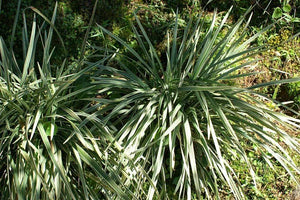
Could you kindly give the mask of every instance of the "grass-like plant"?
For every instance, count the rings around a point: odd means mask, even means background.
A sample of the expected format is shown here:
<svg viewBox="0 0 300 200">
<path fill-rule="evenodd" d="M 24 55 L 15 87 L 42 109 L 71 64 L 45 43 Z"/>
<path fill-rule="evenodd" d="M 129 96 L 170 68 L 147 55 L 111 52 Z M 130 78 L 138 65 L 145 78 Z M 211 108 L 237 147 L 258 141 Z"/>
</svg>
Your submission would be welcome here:
<svg viewBox="0 0 300 200">
<path fill-rule="evenodd" d="M 249 172 L 252 176 L 254 186 L 256 177 L 245 151 L 245 143 L 255 145 L 271 168 L 274 160 L 280 163 L 292 177 L 299 171 L 283 146 L 299 152 L 299 144 L 297 140 L 285 132 L 286 128 L 296 131 L 300 129 L 299 120 L 268 109 L 262 102 L 266 97 L 255 92 L 254 88 L 300 80 L 298 79 L 276 81 L 253 86 L 249 88 L 242 88 L 228 83 L 235 78 L 252 75 L 250 74 L 237 74 L 238 70 L 252 65 L 255 61 L 249 58 L 265 48 L 263 47 L 251 47 L 251 43 L 265 31 L 273 25 L 268 26 L 260 32 L 248 38 L 246 32 L 250 20 L 244 21 L 249 11 L 237 23 L 229 28 L 225 25 L 229 11 L 217 25 L 217 12 L 213 15 L 210 27 L 205 30 L 201 16 L 196 21 L 191 19 L 183 30 L 178 29 L 178 18 L 175 22 L 173 30 L 168 38 L 166 54 L 165 58 L 158 55 L 147 34 L 137 17 L 138 28 L 132 27 L 139 45 L 139 51 L 134 50 L 125 41 L 114 35 L 104 28 L 100 27 L 103 31 L 126 47 L 127 53 L 116 53 L 112 58 L 112 66 L 102 67 L 94 82 L 100 89 L 95 108 L 98 108 L 97 114 L 110 126 L 115 128 L 115 138 L 124 148 L 124 155 L 129 155 L 136 164 L 142 166 L 152 181 L 147 181 L 147 175 L 138 177 L 141 184 L 135 187 L 136 191 L 146 191 L 148 199 L 192 199 L 196 195 L 197 199 L 210 198 L 219 198 L 219 185 L 224 184 L 229 186 L 230 190 L 237 199 L 246 199 L 242 187 L 234 171 L 230 165 L 230 159 L 234 157 L 247 164 Z M 227 28 L 226 35 L 220 38 L 220 32 Z"/>
<path fill-rule="evenodd" d="M 36 16 L 34 16 L 30 35 L 27 29 L 26 18 L 24 13 L 23 44 L 24 59 L 16 58 L 12 50 L 8 48 L 0 36 L 0 178 L 0 193 L 1 199 L 96 199 L 110 198 L 132 199 L 132 193 L 125 187 L 121 177 L 127 173 L 118 161 L 118 148 L 113 145 L 108 146 L 113 139 L 108 130 L 96 116 L 86 114 L 84 110 L 88 103 L 80 98 L 86 96 L 88 91 L 93 91 L 94 85 L 89 84 L 89 79 L 81 78 L 88 75 L 89 70 L 94 66 L 87 67 L 82 70 L 78 66 L 82 60 L 77 63 L 69 64 L 67 60 L 62 61 L 60 66 L 53 65 L 51 59 L 54 49 L 51 45 L 57 8 L 57 4 L 51 21 L 46 19 L 37 9 L 31 8 L 48 22 L 38 26 Z"/>
</svg>

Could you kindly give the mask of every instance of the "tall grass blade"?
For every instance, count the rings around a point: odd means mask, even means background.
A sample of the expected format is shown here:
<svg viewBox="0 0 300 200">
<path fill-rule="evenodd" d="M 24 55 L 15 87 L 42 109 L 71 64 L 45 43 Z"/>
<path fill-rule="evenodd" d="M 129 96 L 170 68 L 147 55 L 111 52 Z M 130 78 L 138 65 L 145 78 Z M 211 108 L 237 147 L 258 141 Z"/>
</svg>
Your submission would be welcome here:
<svg viewBox="0 0 300 200">
<path fill-rule="evenodd" d="M 13 49 L 13 45 L 15 38 L 15 33 L 16 29 L 19 16 L 20 8 L 21 4 L 21 0 L 19 0 L 17 5 L 17 9 L 14 21 L 12 30 L 12 34 L 10 44 L 10 51 L 14 50 Z M 1 13 L 1 8 L 2 0 L 0 2 L 0 11 Z"/>
</svg>

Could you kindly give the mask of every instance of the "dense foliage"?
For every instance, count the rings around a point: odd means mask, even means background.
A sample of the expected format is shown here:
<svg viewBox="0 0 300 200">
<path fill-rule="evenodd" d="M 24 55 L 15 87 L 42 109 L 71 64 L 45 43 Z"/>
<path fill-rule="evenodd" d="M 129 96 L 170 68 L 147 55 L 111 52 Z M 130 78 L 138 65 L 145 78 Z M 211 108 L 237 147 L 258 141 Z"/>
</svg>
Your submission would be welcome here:
<svg viewBox="0 0 300 200">
<path fill-rule="evenodd" d="M 1 24 L 7 24 L 8 29 L 0 29 L 0 70 L 0 183 L 1 199 L 165 199 L 268 198 L 285 198 L 299 179 L 299 141 L 297 137 L 300 129 L 299 110 L 300 100 L 299 87 L 299 49 L 300 45 L 297 7 L 300 1 L 258 1 L 256 7 L 248 9 L 252 1 L 234 1 L 234 8 L 227 1 L 211 2 L 193 0 L 177 1 L 98 1 L 60 1 L 55 4 L 49 1 L 18 0 L 0 3 L 0 14 Z M 252 9 L 263 10 L 266 14 L 257 16 L 251 14 Z M 263 185 L 283 185 L 275 191 Z M 227 12 L 212 11 L 216 7 Z"/>
<path fill-rule="evenodd" d="M 1 198 L 20 199 L 86 199 L 91 198 L 96 199 L 105 196 L 118 197 L 122 199 L 131 199 L 132 194 L 127 188 L 132 182 L 128 184 L 123 183 L 121 175 L 128 166 L 122 166 L 122 162 L 118 163 L 118 152 L 120 148 L 114 145 L 106 146 L 114 140 L 105 126 L 101 124 L 96 116 L 86 114 L 83 105 L 87 105 L 86 101 L 82 100 L 81 96 L 85 96 L 93 91 L 94 86 L 82 81 L 85 75 L 92 67 L 86 67 L 82 70 L 79 69 L 80 63 L 69 64 L 66 60 L 62 60 L 60 65 L 53 65 L 51 57 L 54 50 L 51 46 L 56 9 L 47 31 L 45 24 L 39 27 L 34 16 L 30 35 L 29 37 L 25 20 L 23 31 L 23 43 L 24 57 L 23 62 L 17 62 L 13 53 L 6 45 L 4 41 L 0 36 L 1 71 L 0 88 L 0 131 L 1 135 L 0 154 L 1 162 L 0 166 L 1 174 L 0 181 L 1 185 Z M 36 58 L 38 51 L 42 51 L 42 58 Z"/>
</svg>

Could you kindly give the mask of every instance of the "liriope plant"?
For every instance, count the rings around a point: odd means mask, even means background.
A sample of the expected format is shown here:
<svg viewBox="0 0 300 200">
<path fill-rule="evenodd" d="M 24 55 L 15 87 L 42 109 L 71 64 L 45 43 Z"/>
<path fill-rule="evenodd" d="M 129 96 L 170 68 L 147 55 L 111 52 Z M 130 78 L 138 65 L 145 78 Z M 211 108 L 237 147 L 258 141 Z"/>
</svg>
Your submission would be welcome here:
<svg viewBox="0 0 300 200">
<path fill-rule="evenodd" d="M 250 37 L 246 34 L 250 19 L 246 20 L 250 10 L 231 27 L 225 26 L 230 10 L 217 25 L 218 16 L 215 11 L 211 21 L 210 27 L 206 28 L 202 17 L 204 12 L 195 20 L 191 19 L 182 31 L 179 27 L 177 17 L 172 31 L 168 36 L 167 46 L 165 56 L 159 56 L 145 30 L 136 16 L 137 27 L 132 26 L 138 45 L 139 51 L 134 49 L 122 39 L 100 26 L 101 30 L 126 47 L 127 52 L 115 53 L 106 67 L 102 66 L 94 78 L 94 83 L 99 89 L 99 98 L 95 99 L 94 111 L 108 126 L 113 127 L 115 140 L 124 147 L 124 155 L 130 157 L 134 163 L 139 164 L 148 174 L 139 177 L 140 185 L 136 186 L 136 191 L 145 191 L 148 199 L 193 199 L 196 194 L 196 199 L 219 199 L 219 185 L 227 185 L 236 199 L 246 199 L 242 187 L 236 174 L 230 164 L 230 158 L 234 155 L 248 166 L 247 170 L 253 176 L 253 185 L 255 186 L 256 176 L 249 160 L 243 143 L 249 143 L 256 146 L 267 163 L 272 167 L 273 159 L 282 165 L 293 178 L 297 181 L 294 175 L 300 172 L 285 149 L 282 145 L 299 153 L 299 145 L 298 140 L 289 135 L 283 127 L 299 132 L 299 120 L 271 110 L 262 103 L 268 98 L 258 93 L 253 89 L 269 85 L 298 81 L 299 78 L 271 82 L 244 88 L 230 84 L 230 80 L 252 74 L 237 74 L 239 70 L 254 65 L 255 61 L 250 57 L 262 51 L 266 48 L 251 46 L 252 42 L 272 26 L 267 27 L 260 32 Z M 226 35 L 220 36 L 221 31 L 225 31 Z M 153 181 L 148 181 L 147 176 Z"/>
</svg>

